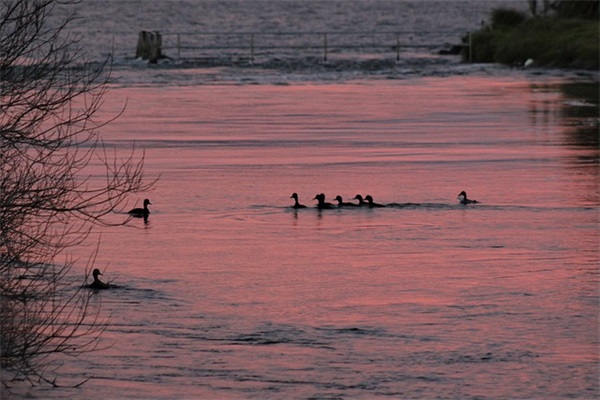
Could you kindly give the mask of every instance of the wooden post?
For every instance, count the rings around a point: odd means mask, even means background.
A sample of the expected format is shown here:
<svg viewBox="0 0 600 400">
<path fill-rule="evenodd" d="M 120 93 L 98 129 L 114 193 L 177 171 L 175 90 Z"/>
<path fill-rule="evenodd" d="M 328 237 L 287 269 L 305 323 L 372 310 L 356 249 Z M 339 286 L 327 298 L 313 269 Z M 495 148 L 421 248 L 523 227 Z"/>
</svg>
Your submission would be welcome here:
<svg viewBox="0 0 600 400">
<path fill-rule="evenodd" d="M 398 62 L 400 59 L 400 35 L 398 34 L 396 38 L 397 38 L 396 51 L 396 61 Z"/>
<path fill-rule="evenodd" d="M 469 59 L 469 63 L 472 63 L 473 59 L 473 55 L 472 40 L 472 35 L 470 31 L 468 33 L 468 43 Z"/>
<path fill-rule="evenodd" d="M 325 32 L 323 36 L 323 40 L 324 54 L 323 59 L 326 63 L 327 59 L 327 50 L 328 52 L 327 45 L 327 35 Z"/>
<path fill-rule="evenodd" d="M 178 60 L 181 60 L 181 46 L 180 35 L 178 32 L 177 37 L 177 48 Z"/>
<path fill-rule="evenodd" d="M 159 32 L 155 31 L 154 32 L 146 31 L 140 31 L 138 38 L 138 42 L 136 52 L 136 58 L 141 58 L 145 60 L 149 60 L 150 63 L 156 63 L 158 59 L 162 57 L 161 49 L 162 45 L 162 38 Z"/>
<path fill-rule="evenodd" d="M 158 59 L 162 57 L 162 37 L 158 31 L 155 31 L 151 37 L 152 37 L 152 43 L 151 50 L 150 59 L 149 59 L 151 63 L 155 63 L 159 60 Z"/>
<path fill-rule="evenodd" d="M 250 40 L 251 53 L 251 57 L 250 57 L 252 64 L 254 61 L 254 35 L 252 32 Z"/>
</svg>

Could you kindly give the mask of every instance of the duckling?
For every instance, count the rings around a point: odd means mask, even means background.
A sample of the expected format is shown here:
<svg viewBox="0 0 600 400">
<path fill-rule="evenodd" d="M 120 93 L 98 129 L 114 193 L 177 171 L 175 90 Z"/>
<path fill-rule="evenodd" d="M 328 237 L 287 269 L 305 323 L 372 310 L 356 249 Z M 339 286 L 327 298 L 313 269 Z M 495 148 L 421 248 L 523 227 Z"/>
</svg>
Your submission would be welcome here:
<svg viewBox="0 0 600 400">
<path fill-rule="evenodd" d="M 109 285 L 108 284 L 101 281 L 97 276 L 102 275 L 102 274 L 98 268 L 94 269 L 92 274 L 94 280 L 88 287 L 92 289 L 108 289 Z"/>
<path fill-rule="evenodd" d="M 334 208 L 333 204 L 329 203 L 330 202 L 325 202 L 325 195 L 322 193 L 316 195 L 313 200 L 317 200 L 318 201 L 317 208 L 320 209 L 330 209 Z"/>
<path fill-rule="evenodd" d="M 295 209 L 307 208 L 306 206 L 299 203 L 298 197 L 297 193 L 294 193 L 289 197 L 292 198 L 295 200 L 295 204 L 291 207 Z"/>
<path fill-rule="evenodd" d="M 339 195 L 337 196 L 336 196 L 335 200 L 338 201 L 338 207 L 356 207 L 359 205 L 354 203 L 348 202 L 343 202 L 343 200 L 341 196 Z"/>
<path fill-rule="evenodd" d="M 359 194 L 357 194 L 354 198 L 354 199 L 359 201 L 358 206 L 364 207 L 362 206 L 368 206 L 368 204 L 364 201 L 362 196 Z"/>
<path fill-rule="evenodd" d="M 376 203 L 374 202 L 372 197 L 371 195 L 367 195 L 365 198 L 365 199 L 367 203 L 368 207 L 372 208 L 385 207 L 386 207 L 385 205 Z"/>
<path fill-rule="evenodd" d="M 474 204 L 479 202 L 476 200 L 472 200 L 467 198 L 467 195 L 465 191 L 461 191 L 457 198 L 461 204 Z"/>
<path fill-rule="evenodd" d="M 135 208 L 127 212 L 133 217 L 142 218 L 148 219 L 147 218 L 150 213 L 150 212 L 147 206 L 152 204 L 149 199 L 145 199 L 143 203 L 144 208 Z"/>
</svg>

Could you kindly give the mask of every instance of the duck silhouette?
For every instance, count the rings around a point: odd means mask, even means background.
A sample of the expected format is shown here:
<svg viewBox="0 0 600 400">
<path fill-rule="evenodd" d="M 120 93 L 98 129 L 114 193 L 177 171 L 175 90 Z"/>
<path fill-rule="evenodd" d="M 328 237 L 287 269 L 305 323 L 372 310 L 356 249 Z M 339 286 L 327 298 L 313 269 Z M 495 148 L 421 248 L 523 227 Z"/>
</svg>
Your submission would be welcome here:
<svg viewBox="0 0 600 400">
<path fill-rule="evenodd" d="M 371 195 L 367 195 L 365 198 L 366 203 L 367 201 L 367 206 L 371 208 L 377 208 L 386 207 L 385 205 L 377 203 L 375 203 Z"/>
<path fill-rule="evenodd" d="M 468 199 L 467 194 L 465 191 L 461 191 L 457 198 L 461 204 L 474 204 L 479 202 L 476 200 L 474 200 Z"/>
<path fill-rule="evenodd" d="M 94 289 L 108 289 L 109 285 L 108 284 L 101 281 L 98 276 L 102 274 L 98 268 L 94 269 L 92 274 L 93 276 L 94 281 L 90 284 L 88 286 L 89 288 Z"/>
<path fill-rule="evenodd" d="M 147 206 L 152 204 L 149 199 L 145 199 L 143 202 L 143 208 L 135 208 L 129 211 L 128 210 L 128 214 L 134 217 L 147 219 L 150 212 Z"/>
<path fill-rule="evenodd" d="M 330 202 L 325 202 L 325 194 L 321 193 L 316 195 L 313 200 L 317 200 L 318 201 L 317 208 L 320 209 L 330 209 L 334 208 L 333 204 L 329 203 Z"/>
<path fill-rule="evenodd" d="M 368 203 L 365 202 L 363 198 L 360 194 L 357 194 L 354 198 L 354 199 L 359 201 L 358 206 L 368 206 Z"/>
<path fill-rule="evenodd" d="M 307 206 L 300 204 L 298 198 L 298 194 L 296 193 L 294 193 L 289 197 L 292 198 L 295 200 L 294 206 L 293 204 L 292 208 L 296 209 L 307 208 Z"/>
<path fill-rule="evenodd" d="M 356 207 L 359 205 L 354 203 L 348 202 L 343 202 L 343 200 L 341 196 L 339 194 L 335 199 L 338 203 L 338 207 Z"/>
</svg>

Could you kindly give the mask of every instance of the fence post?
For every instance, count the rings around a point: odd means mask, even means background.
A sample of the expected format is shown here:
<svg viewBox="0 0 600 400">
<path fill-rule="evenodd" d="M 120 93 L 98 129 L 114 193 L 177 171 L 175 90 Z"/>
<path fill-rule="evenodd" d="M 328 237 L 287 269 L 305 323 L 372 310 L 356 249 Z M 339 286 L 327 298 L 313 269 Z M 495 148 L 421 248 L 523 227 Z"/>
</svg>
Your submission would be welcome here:
<svg viewBox="0 0 600 400">
<path fill-rule="evenodd" d="M 323 36 L 323 41 L 324 53 L 323 60 L 326 61 L 327 61 L 327 51 L 328 53 L 327 44 L 327 33 L 324 33 Z"/>
<path fill-rule="evenodd" d="M 470 31 L 468 33 L 468 43 L 469 59 L 469 63 L 472 63 L 473 59 L 473 54 L 472 39 L 472 35 Z"/>
<path fill-rule="evenodd" d="M 178 60 L 181 60 L 181 46 L 180 35 L 178 32 L 177 37 L 177 48 Z"/>
<path fill-rule="evenodd" d="M 254 33 L 251 33 L 250 42 L 251 57 L 250 57 L 252 64 L 254 61 Z"/>
<path fill-rule="evenodd" d="M 150 63 L 156 63 L 158 59 L 162 57 L 161 46 L 162 48 L 162 38 L 159 32 L 157 31 L 152 32 L 148 31 L 140 31 L 136 51 L 136 58 L 141 58 L 145 60 L 149 60 Z"/>
<path fill-rule="evenodd" d="M 396 51 L 396 61 L 398 62 L 400 59 L 400 35 L 398 34 L 396 38 L 397 38 Z"/>
</svg>

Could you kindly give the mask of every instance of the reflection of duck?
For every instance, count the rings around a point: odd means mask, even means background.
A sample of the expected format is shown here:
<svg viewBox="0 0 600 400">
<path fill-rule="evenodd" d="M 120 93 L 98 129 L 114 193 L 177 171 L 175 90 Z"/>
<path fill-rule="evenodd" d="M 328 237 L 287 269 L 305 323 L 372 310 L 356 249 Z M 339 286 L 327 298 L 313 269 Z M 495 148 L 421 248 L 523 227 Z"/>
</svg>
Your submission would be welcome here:
<svg viewBox="0 0 600 400">
<path fill-rule="evenodd" d="M 367 203 L 368 207 L 374 208 L 379 207 L 385 207 L 385 205 L 376 203 L 374 202 L 372 197 L 371 195 L 367 195 L 365 198 L 365 199 Z"/>
<path fill-rule="evenodd" d="M 472 200 L 467 198 L 467 195 L 465 191 L 461 191 L 457 198 L 461 204 L 471 204 L 478 203 L 478 201 L 476 200 Z"/>
<path fill-rule="evenodd" d="M 93 276 L 94 281 L 89 285 L 89 288 L 94 289 L 108 289 L 109 285 L 101 281 L 98 277 L 98 275 L 102 275 L 99 269 L 94 269 L 92 274 Z"/>
<path fill-rule="evenodd" d="M 143 218 L 147 219 L 148 216 L 150 212 L 147 206 L 152 204 L 149 199 L 145 199 L 143 203 L 144 207 L 142 208 L 135 208 L 129 211 L 128 214 L 129 214 L 133 217 Z"/>
<path fill-rule="evenodd" d="M 294 193 L 289 197 L 292 198 L 295 200 L 295 204 L 292 207 L 292 208 L 297 209 L 303 208 L 307 208 L 306 206 L 299 203 L 298 197 L 297 193 Z"/>
<path fill-rule="evenodd" d="M 317 208 L 322 209 L 330 209 L 334 207 L 333 204 L 326 202 L 325 201 L 325 196 L 322 192 L 321 194 L 317 194 L 314 198 L 315 199 L 318 201 Z"/>
<path fill-rule="evenodd" d="M 354 198 L 354 199 L 359 201 L 358 206 L 367 206 L 368 204 L 364 201 L 362 196 L 359 194 L 357 194 Z"/>
<path fill-rule="evenodd" d="M 343 202 L 343 200 L 341 196 L 339 195 L 337 196 L 336 196 L 335 200 L 338 201 L 338 207 L 354 207 L 358 206 L 357 204 L 349 202 Z"/>
</svg>

